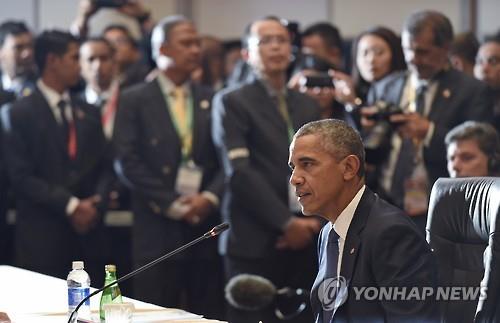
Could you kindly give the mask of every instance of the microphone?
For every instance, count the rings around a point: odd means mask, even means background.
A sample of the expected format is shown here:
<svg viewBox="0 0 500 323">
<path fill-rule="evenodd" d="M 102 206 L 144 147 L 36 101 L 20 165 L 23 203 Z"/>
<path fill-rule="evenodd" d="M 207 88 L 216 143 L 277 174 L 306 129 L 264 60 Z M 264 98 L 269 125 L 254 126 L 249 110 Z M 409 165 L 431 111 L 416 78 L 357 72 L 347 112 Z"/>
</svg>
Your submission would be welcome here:
<svg viewBox="0 0 500 323">
<path fill-rule="evenodd" d="M 80 301 L 80 302 L 71 314 L 68 320 L 68 323 L 74 323 L 73 316 L 77 313 L 79 309 L 88 299 L 109 287 L 127 280 L 132 277 L 140 273 L 173 256 L 206 239 L 215 237 L 221 233 L 229 228 L 229 223 L 223 223 L 216 226 L 201 236 L 182 246 L 152 261 L 139 268 L 138 268 L 116 280 L 102 287 L 91 293 Z"/>
<path fill-rule="evenodd" d="M 300 314 L 307 306 L 309 292 L 303 289 L 295 289 L 287 287 L 277 289 L 271 281 L 263 277 L 249 274 L 239 274 L 229 280 L 225 288 L 225 297 L 229 304 L 238 309 L 250 311 L 257 311 L 265 308 L 275 302 L 275 315 L 281 320 L 288 320 Z M 293 312 L 286 314 L 277 306 L 278 300 L 289 299 L 296 297 L 301 301 L 299 305 Z"/>
</svg>

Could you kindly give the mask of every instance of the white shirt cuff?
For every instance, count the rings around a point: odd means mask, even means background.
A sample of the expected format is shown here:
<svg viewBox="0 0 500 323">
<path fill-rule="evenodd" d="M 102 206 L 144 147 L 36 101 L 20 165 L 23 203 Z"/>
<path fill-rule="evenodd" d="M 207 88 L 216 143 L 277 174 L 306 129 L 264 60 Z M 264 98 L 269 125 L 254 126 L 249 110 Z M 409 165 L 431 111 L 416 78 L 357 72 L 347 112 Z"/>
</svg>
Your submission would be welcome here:
<svg viewBox="0 0 500 323">
<path fill-rule="evenodd" d="M 74 212 L 78 206 L 78 205 L 80 202 L 80 200 L 79 199 L 75 197 L 71 197 L 68 202 L 66 208 L 66 214 L 69 216 L 71 216 Z"/>
<path fill-rule="evenodd" d="M 212 203 L 215 208 L 218 208 L 219 204 L 219 199 L 216 195 L 211 192 L 207 191 L 204 191 L 200 194 Z"/>
</svg>

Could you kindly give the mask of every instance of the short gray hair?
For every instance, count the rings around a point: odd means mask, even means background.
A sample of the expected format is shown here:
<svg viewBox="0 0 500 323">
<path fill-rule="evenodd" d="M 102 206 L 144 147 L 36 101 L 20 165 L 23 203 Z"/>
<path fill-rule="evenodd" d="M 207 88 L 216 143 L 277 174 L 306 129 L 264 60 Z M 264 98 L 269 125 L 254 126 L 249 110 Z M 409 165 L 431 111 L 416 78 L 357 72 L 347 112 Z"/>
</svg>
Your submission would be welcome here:
<svg viewBox="0 0 500 323">
<path fill-rule="evenodd" d="M 157 23 L 152 32 L 151 38 L 152 56 L 156 61 L 160 55 L 160 48 L 163 44 L 167 43 L 170 35 L 171 30 L 177 25 L 181 23 L 193 23 L 189 19 L 184 16 L 180 15 L 174 15 L 170 16 L 167 16 Z"/>
<path fill-rule="evenodd" d="M 340 160 L 350 155 L 354 155 L 360 160 L 360 167 L 357 174 L 359 177 L 363 177 L 365 173 L 365 152 L 362 140 L 358 132 L 344 121 L 335 119 L 325 119 L 321 120 L 310 122 L 301 127 L 294 136 L 294 140 L 302 136 L 311 135 L 319 136 L 322 147 L 336 159 Z"/>
<path fill-rule="evenodd" d="M 417 36 L 426 28 L 431 28 L 433 35 L 433 42 L 435 46 L 443 47 L 451 44 L 453 40 L 453 28 L 449 19 L 443 14 L 437 11 L 429 10 L 422 10 L 424 11 L 419 11 L 412 14 L 406 19 L 403 26 L 403 30 L 408 32 L 413 37 Z"/>
</svg>

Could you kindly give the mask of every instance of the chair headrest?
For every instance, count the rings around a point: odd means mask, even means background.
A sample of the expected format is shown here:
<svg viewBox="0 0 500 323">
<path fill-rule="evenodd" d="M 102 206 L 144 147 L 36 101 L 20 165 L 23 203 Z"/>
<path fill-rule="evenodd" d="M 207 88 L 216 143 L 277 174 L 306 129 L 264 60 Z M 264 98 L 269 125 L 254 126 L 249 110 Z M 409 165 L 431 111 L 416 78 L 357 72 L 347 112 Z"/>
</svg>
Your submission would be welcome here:
<svg viewBox="0 0 500 323">
<path fill-rule="evenodd" d="M 428 235 L 439 236 L 448 240 L 458 242 L 479 243 L 487 243 L 490 235 L 494 232 L 500 232 L 500 221 L 495 221 L 498 217 L 500 202 L 500 178 L 496 177 L 476 177 L 472 178 L 441 178 L 437 180 L 433 187 L 431 192 L 426 231 Z"/>
</svg>

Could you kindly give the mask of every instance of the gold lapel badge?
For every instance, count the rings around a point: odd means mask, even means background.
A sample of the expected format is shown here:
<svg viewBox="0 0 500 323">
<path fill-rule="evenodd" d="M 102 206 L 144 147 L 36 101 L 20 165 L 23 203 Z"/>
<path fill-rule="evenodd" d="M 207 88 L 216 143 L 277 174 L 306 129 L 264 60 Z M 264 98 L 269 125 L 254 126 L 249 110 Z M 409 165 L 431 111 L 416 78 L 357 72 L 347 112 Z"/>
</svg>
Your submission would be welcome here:
<svg viewBox="0 0 500 323">
<path fill-rule="evenodd" d="M 22 95 L 23 97 L 28 96 L 32 93 L 32 90 L 29 88 L 24 88 L 22 91 Z"/>
<path fill-rule="evenodd" d="M 208 109 L 210 105 L 209 101 L 207 100 L 202 100 L 200 103 L 200 107 L 203 109 Z"/>
</svg>

